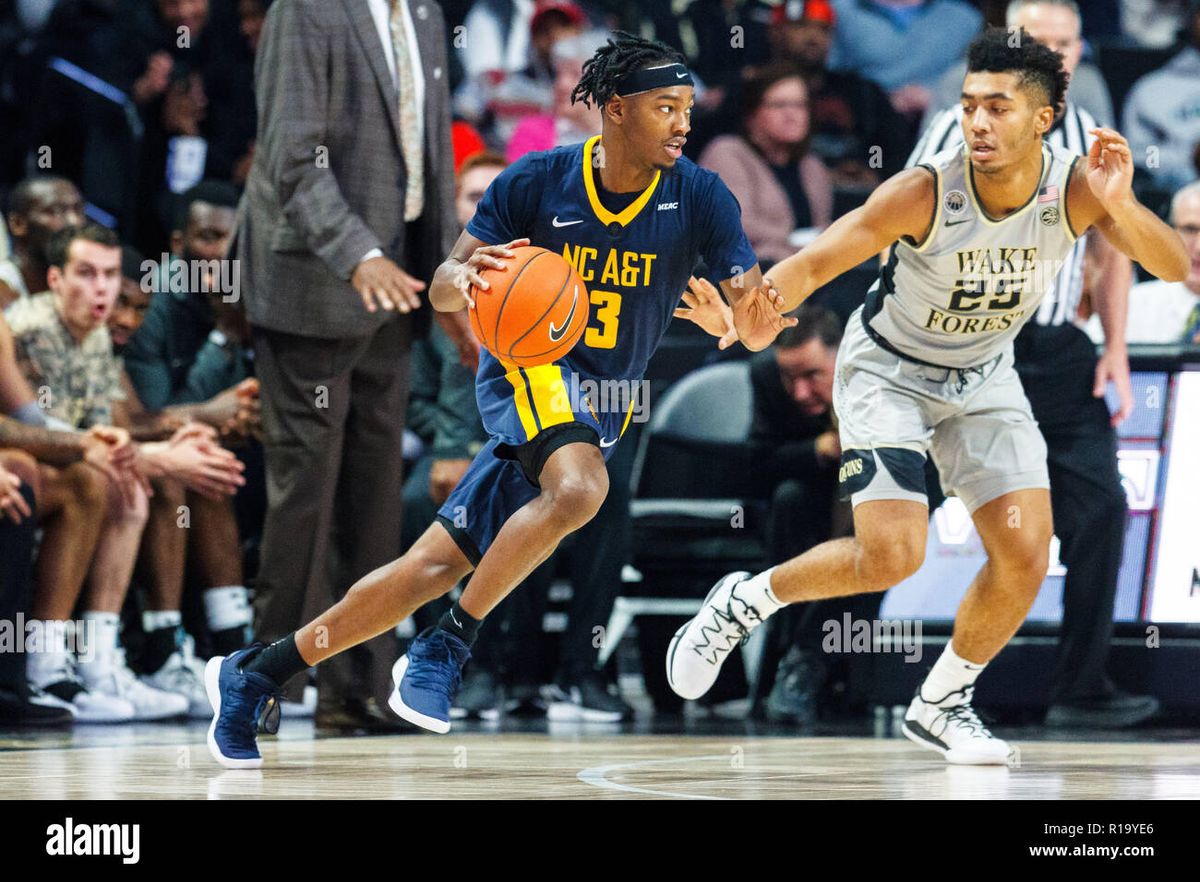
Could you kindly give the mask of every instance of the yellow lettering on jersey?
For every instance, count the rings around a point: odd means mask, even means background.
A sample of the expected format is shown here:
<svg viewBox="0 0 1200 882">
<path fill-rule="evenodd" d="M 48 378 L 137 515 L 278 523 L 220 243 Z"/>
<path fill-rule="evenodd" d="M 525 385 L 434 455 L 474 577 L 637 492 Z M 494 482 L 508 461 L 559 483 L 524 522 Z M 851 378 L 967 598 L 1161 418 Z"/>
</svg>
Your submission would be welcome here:
<svg viewBox="0 0 1200 882">
<path fill-rule="evenodd" d="M 625 252 L 623 255 L 622 271 L 620 284 L 624 287 L 634 287 L 638 284 L 639 266 L 639 259 L 644 258 L 645 255 L 637 254 L 630 252 Z"/>
<path fill-rule="evenodd" d="M 581 247 L 579 251 L 579 263 L 577 270 L 581 280 L 586 283 L 593 281 L 594 277 L 594 270 L 588 266 L 589 262 L 596 259 L 598 255 L 597 249 L 590 247 Z"/>
<path fill-rule="evenodd" d="M 649 286 L 651 277 L 651 267 L 652 263 L 658 255 L 642 253 L 641 257 L 644 264 L 644 277 L 642 282 L 643 286 Z"/>
<path fill-rule="evenodd" d="M 619 286 L 623 284 L 618 274 L 618 257 L 619 253 L 617 249 L 610 249 L 607 255 L 603 272 L 600 280 L 602 284 L 607 284 Z"/>
<path fill-rule="evenodd" d="M 634 252 L 626 252 L 611 248 L 606 254 L 599 283 L 625 288 L 631 288 L 639 286 L 647 287 L 651 284 L 653 263 L 657 258 L 657 254 Z M 564 243 L 562 254 L 563 258 L 574 267 L 581 280 L 587 283 L 595 280 L 595 271 L 591 264 L 598 259 L 598 249 Z"/>
<path fill-rule="evenodd" d="M 573 246 L 569 243 L 564 243 L 562 257 L 579 273 L 578 254 L 579 246 Z"/>
</svg>

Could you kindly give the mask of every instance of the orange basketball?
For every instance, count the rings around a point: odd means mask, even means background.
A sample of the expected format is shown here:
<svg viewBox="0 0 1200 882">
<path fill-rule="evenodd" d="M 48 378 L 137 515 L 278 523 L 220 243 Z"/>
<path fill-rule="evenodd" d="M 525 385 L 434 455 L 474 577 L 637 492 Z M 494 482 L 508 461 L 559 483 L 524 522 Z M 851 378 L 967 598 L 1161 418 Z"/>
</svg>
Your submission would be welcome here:
<svg viewBox="0 0 1200 882">
<path fill-rule="evenodd" d="M 490 284 L 486 291 L 472 286 L 470 294 L 476 308 L 469 310 L 473 330 L 482 345 L 499 359 L 525 367 L 548 364 L 565 356 L 582 337 L 589 319 L 588 292 L 571 264 L 560 255 L 540 247 L 526 246 L 513 249 L 514 257 L 505 260 L 506 270 L 484 268 L 479 274 Z"/>
</svg>

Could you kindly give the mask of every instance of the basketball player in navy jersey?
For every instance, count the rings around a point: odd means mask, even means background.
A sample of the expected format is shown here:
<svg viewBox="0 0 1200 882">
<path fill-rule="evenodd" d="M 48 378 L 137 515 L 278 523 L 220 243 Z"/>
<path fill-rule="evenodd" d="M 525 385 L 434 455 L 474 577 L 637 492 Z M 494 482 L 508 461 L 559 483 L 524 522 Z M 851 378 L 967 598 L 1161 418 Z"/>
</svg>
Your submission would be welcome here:
<svg viewBox="0 0 1200 882">
<path fill-rule="evenodd" d="M 395 667 L 392 709 L 415 725 L 440 733 L 449 731 L 451 706 L 480 621 L 570 534 L 593 518 L 607 494 L 606 461 L 630 421 L 635 402 L 627 395 L 615 408 L 581 390 L 636 387 L 672 316 L 690 319 L 729 346 L 737 337 L 730 318 L 750 329 L 742 343 L 760 349 L 796 319 L 781 316 L 782 295 L 760 290 L 761 272 L 741 226 L 739 205 L 719 178 L 682 157 L 693 100 L 693 82 L 680 54 L 666 45 L 619 32 L 587 62 L 573 98 L 600 107 L 603 133 L 585 143 L 524 156 L 496 179 L 429 288 L 430 301 L 439 312 L 470 308 L 469 286 L 487 287 L 480 270 L 503 269 L 514 247 L 530 243 L 562 255 L 575 266 L 590 295 L 590 320 L 582 339 L 567 356 L 550 365 L 523 369 L 481 352 L 476 395 L 490 438 L 428 530 L 403 557 L 361 578 L 340 602 L 306 626 L 267 647 L 254 646 L 208 662 L 207 685 L 215 712 L 207 743 L 215 759 L 229 768 L 262 765 L 255 737 L 257 720 L 272 717 L 272 704 L 282 684 L 294 674 L 393 627 L 423 604 L 448 592 L 465 575 L 474 572 L 461 597 L 436 626 L 419 635 Z M 699 285 L 682 297 L 698 259 L 703 258 L 734 311 Z"/>
</svg>

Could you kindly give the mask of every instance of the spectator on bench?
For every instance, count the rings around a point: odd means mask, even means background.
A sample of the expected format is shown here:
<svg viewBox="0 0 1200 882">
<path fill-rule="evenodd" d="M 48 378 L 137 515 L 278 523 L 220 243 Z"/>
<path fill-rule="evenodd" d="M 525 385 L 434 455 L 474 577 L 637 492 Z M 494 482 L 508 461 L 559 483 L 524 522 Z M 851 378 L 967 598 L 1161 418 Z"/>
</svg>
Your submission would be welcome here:
<svg viewBox="0 0 1200 882">
<path fill-rule="evenodd" d="M 140 552 L 141 571 L 146 575 L 147 603 L 141 617 L 145 636 L 142 652 L 131 664 L 149 685 L 188 696 L 190 716 L 204 719 L 212 714 L 203 684 L 203 663 L 195 657 L 194 639 L 181 629 L 185 566 L 190 559 L 204 594 L 204 608 L 215 652 L 228 652 L 245 644 L 252 618 L 248 592 L 244 586 L 240 538 L 233 497 L 224 494 L 221 482 L 202 474 L 190 489 L 181 479 L 165 475 L 154 479 L 148 520 Z M 251 377 L 201 403 L 178 402 L 159 410 L 147 410 L 126 369 L 120 377 L 125 398 L 116 415 L 117 423 L 128 426 L 136 441 L 161 441 L 192 420 L 207 426 L 226 443 L 240 443 L 257 428 L 256 383 Z M 143 277 L 141 256 L 128 247 L 123 254 L 123 281 L 116 305 L 107 322 L 117 355 L 126 355 L 131 337 L 136 339 L 152 295 L 137 283 Z M 188 376 L 198 373 L 196 366 L 181 362 L 175 365 L 180 371 L 190 368 Z M 180 511 L 186 511 L 188 529 L 180 529 Z M 164 291 L 155 295 L 159 300 L 176 296 Z M 189 296 L 202 299 L 209 295 L 199 292 Z"/>
<path fill-rule="evenodd" d="M 120 250 L 114 233 L 91 223 L 61 230 L 52 236 L 48 250 L 50 292 L 18 302 L 8 311 L 17 362 L 25 379 L 43 395 L 48 413 L 78 430 L 112 423 L 113 401 L 120 398 L 119 367 L 104 323 L 115 301 L 120 278 Z M 189 704 L 183 696 L 158 690 L 139 682 L 129 669 L 118 640 L 119 614 L 126 595 L 147 514 L 146 479 L 176 473 L 189 481 L 215 474 L 230 491 L 241 480 L 231 455 L 215 448 L 203 430 L 189 424 L 167 441 L 139 446 L 137 479 L 104 486 L 106 511 L 90 564 L 83 596 L 83 620 L 94 638 L 77 666 L 85 687 L 112 700 L 112 718 L 158 719 L 185 713 Z M 65 645 L 53 645 L 29 658 L 29 677 L 42 689 L 74 679 Z M 78 588 L 39 582 L 35 591 L 35 614 L 55 621 L 68 620 L 75 606 Z"/>
<path fill-rule="evenodd" d="M 0 310 L 15 301 L 45 290 L 47 269 L 45 251 L 50 235 L 66 226 L 80 224 L 83 220 L 83 198 L 74 184 L 65 178 L 54 176 L 40 176 L 24 179 L 14 188 L 9 198 L 10 206 L 7 219 L 13 249 L 11 258 L 0 261 Z"/>
</svg>

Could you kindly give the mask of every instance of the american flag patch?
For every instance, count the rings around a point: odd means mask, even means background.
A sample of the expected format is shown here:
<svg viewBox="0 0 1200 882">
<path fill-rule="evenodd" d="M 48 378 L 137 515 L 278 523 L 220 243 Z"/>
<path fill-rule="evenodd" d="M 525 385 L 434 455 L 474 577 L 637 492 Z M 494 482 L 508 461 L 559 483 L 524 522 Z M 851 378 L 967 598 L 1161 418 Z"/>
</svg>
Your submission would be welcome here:
<svg viewBox="0 0 1200 882">
<path fill-rule="evenodd" d="M 1039 203 L 1056 202 L 1059 197 L 1059 191 L 1057 185 L 1050 185 L 1041 189 L 1037 201 Z"/>
</svg>

